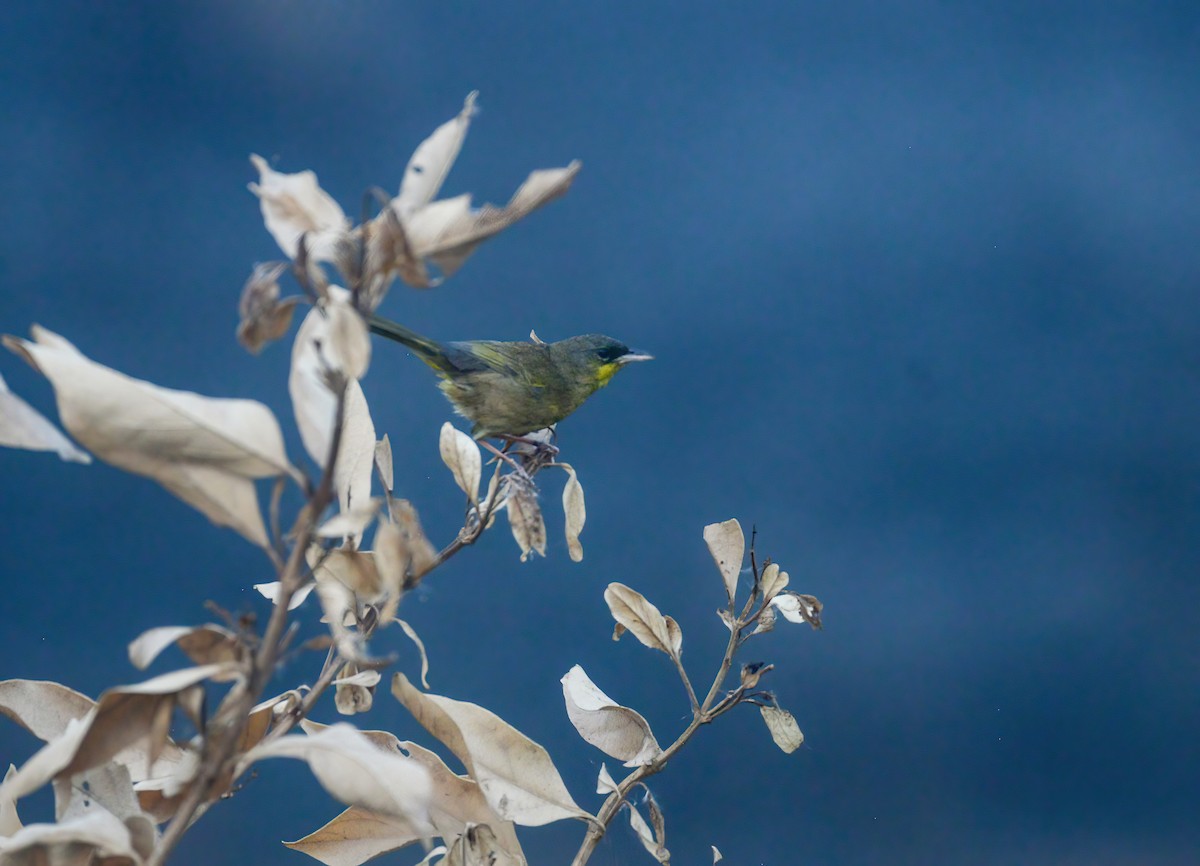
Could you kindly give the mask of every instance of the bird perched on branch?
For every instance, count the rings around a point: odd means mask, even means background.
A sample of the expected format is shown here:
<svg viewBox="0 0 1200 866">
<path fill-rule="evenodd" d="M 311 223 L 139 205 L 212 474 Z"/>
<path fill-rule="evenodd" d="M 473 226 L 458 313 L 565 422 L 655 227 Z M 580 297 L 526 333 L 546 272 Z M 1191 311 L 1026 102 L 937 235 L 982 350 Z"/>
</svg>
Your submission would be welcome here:
<svg viewBox="0 0 1200 866">
<path fill-rule="evenodd" d="M 428 339 L 399 324 L 376 315 L 369 316 L 369 325 L 372 332 L 403 344 L 441 376 L 440 387 L 459 414 L 473 422 L 472 435 L 477 439 L 492 437 L 515 440 L 530 432 L 553 426 L 576 410 L 597 390 L 605 386 L 617 371 L 629 363 L 653 359 L 649 354 L 632 349 L 611 337 L 595 334 L 577 336 L 551 343 L 527 342 L 471 341 L 441 343 Z"/>
</svg>

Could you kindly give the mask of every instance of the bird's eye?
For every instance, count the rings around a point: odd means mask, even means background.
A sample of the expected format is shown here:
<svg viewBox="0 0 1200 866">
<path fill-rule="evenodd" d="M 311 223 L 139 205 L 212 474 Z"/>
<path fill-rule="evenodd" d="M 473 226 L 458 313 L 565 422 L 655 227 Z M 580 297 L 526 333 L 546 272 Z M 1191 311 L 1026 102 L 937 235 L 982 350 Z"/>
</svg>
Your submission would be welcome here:
<svg viewBox="0 0 1200 866">
<path fill-rule="evenodd" d="M 607 346 L 597 349 L 597 355 L 603 363 L 613 363 L 619 358 L 625 354 L 627 350 L 619 346 Z"/>
</svg>

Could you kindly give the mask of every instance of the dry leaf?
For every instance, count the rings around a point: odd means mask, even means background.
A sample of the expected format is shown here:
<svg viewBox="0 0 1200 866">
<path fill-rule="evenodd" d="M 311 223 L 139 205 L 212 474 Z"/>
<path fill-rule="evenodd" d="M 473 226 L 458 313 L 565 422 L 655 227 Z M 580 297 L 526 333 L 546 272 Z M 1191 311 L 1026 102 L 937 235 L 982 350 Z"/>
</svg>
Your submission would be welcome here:
<svg viewBox="0 0 1200 866">
<path fill-rule="evenodd" d="M 358 671 L 357 665 L 353 662 L 348 662 L 342 669 L 338 679 L 334 680 L 335 692 L 335 707 L 341 715 L 352 715 L 371 710 L 375 689 L 381 677 L 377 670 Z"/>
<path fill-rule="evenodd" d="M 11 837 L 23 827 L 22 823 L 17 812 L 15 799 L 3 796 L 0 800 L 0 837 Z M 7 783 L 16 773 L 16 767 L 10 764 L 3 781 Z"/>
<path fill-rule="evenodd" d="M 565 168 L 533 171 L 503 209 L 487 203 L 478 210 L 472 209 L 469 195 L 434 201 L 461 148 L 472 116 L 477 93 L 469 94 L 459 115 L 441 126 L 417 148 L 409 164 L 399 193 L 390 206 L 402 225 L 403 244 L 393 242 L 389 245 L 395 257 L 391 265 L 409 285 L 425 288 L 433 284 L 426 271 L 424 259 L 432 260 L 447 278 L 451 276 L 480 243 L 546 203 L 566 192 L 581 166 L 577 161 Z"/>
<path fill-rule="evenodd" d="M 319 526 L 315 533 L 316 537 L 335 539 L 339 538 L 356 539 L 362 535 L 368 525 L 375 517 L 382 503 L 380 498 L 371 498 L 358 506 L 347 511 L 341 511 Z"/>
<path fill-rule="evenodd" d="M 788 591 L 777 596 L 771 601 L 771 605 L 775 608 L 788 620 L 795 623 L 807 622 L 814 629 L 822 629 L 821 615 L 823 608 L 821 602 L 811 595 L 805 595 Z"/>
<path fill-rule="evenodd" d="M 478 492 L 482 469 L 482 460 L 479 447 L 475 440 L 446 421 L 442 426 L 440 434 L 439 447 L 442 460 L 451 471 L 455 481 L 466 494 L 472 504 L 478 504 Z"/>
<path fill-rule="evenodd" d="M 660 840 L 656 840 L 654 833 L 630 800 L 624 803 L 629 810 L 631 826 L 645 850 L 661 864 L 668 864 L 670 859 L 670 852 L 662 845 Z"/>
<path fill-rule="evenodd" d="M 158 757 L 171 745 L 167 735 L 175 706 L 194 707 L 197 696 L 203 697 L 203 680 L 227 676 L 232 670 L 231 665 L 217 664 L 174 671 L 134 685 L 118 687 L 106 691 L 85 716 L 67 721 L 62 732 L 31 757 L 13 777 L 0 786 L 0 799 L 6 796 L 17 799 L 39 788 L 56 776 L 82 773 L 116 758 L 129 766 L 135 778 L 145 778 Z M 141 768 L 132 764 L 132 756 L 124 753 L 135 745 L 147 755 Z"/>
<path fill-rule="evenodd" d="M 490 712 L 474 704 L 419 692 L 400 672 L 393 676 L 392 692 L 426 730 L 446 745 L 467 768 L 470 775 L 479 785 L 492 809 L 501 817 L 521 825 L 536 826 L 567 818 L 588 818 L 587 814 L 575 804 L 545 749 Z"/>
<path fill-rule="evenodd" d="M 666 620 L 656 607 L 635 590 L 623 584 L 614 582 L 605 589 L 604 597 L 614 618 L 618 624 L 632 632 L 639 641 L 650 648 L 658 649 L 676 658 L 681 642 L 677 624 L 674 630 L 669 627 Z"/>
<path fill-rule="evenodd" d="M 388 434 L 384 435 L 375 446 L 375 463 L 382 484 L 386 493 L 391 494 L 394 489 L 393 464 L 392 451 Z"/>
<path fill-rule="evenodd" d="M 739 522 L 735 518 L 719 523 L 710 524 L 704 528 L 703 536 L 708 548 L 722 575 L 728 597 L 731 602 L 735 598 L 738 577 L 745 552 L 745 537 Z"/>
<path fill-rule="evenodd" d="M 466 98 L 462 110 L 456 117 L 440 126 L 416 148 L 406 168 L 398 196 L 392 201 L 392 207 L 401 218 L 408 217 L 416 210 L 432 201 L 439 191 L 459 153 L 473 115 L 478 91 L 472 91 Z"/>
<path fill-rule="evenodd" d="M 276 604 L 282 586 L 278 580 L 266 583 L 252 585 L 254 589 L 274 604 Z M 298 607 L 304 602 L 315 587 L 315 581 L 303 585 L 292 594 L 288 604 L 288 609 L 292 610 Z"/>
<path fill-rule="evenodd" d="M 410 247 L 417 258 L 431 260 L 447 279 L 457 271 L 480 243 L 511 225 L 545 204 L 565 194 L 581 168 L 581 162 L 574 161 L 565 168 L 533 170 L 505 207 L 486 204 L 477 209 L 472 207 L 470 194 L 466 194 L 433 202 L 417 210 L 406 219 L 402 219 Z M 415 283 L 423 288 L 430 283 Z"/>
<path fill-rule="evenodd" d="M 316 464 L 323 468 L 328 462 L 337 412 L 338 395 L 331 387 L 330 374 L 340 374 L 345 386 L 342 430 L 334 476 L 341 511 L 347 511 L 366 503 L 370 498 L 376 439 L 373 422 L 361 388 L 353 374 L 364 364 L 363 348 L 353 336 L 362 324 L 362 318 L 350 307 L 344 290 L 331 287 L 329 300 L 324 307 L 311 310 L 302 323 L 294 341 L 288 385 L 296 421 L 305 449 Z M 334 340 L 335 333 L 342 333 L 345 339 Z"/>
<path fill-rule="evenodd" d="M 602 763 L 598 776 L 596 793 L 606 795 L 620 791 L 618 785 L 607 769 L 605 764 Z"/>
<path fill-rule="evenodd" d="M 442 866 L 524 866 L 524 858 L 517 859 L 508 854 L 498 843 L 496 835 L 488 824 L 466 826 L 465 830 L 451 845 Z"/>
<path fill-rule="evenodd" d="M 713 865 L 723 859 L 723 856 L 716 846 L 711 846 L 713 855 Z"/>
<path fill-rule="evenodd" d="M 410 563 L 410 554 L 404 534 L 396 524 L 381 519 L 377 527 L 373 542 L 372 554 L 379 583 L 379 589 L 384 601 L 379 613 L 381 623 L 386 624 L 395 619 Z"/>
<path fill-rule="evenodd" d="M 24 357 L 54 384 L 60 417 L 68 430 L 96 456 L 119 468 L 154 479 L 217 524 L 229 526 L 263 547 L 268 543 L 252 480 L 294 472 L 287 460 L 278 423 L 268 408 L 256 401 L 208 398 L 189 392 L 167 389 L 130 377 L 89 360 L 65 339 L 35 325 L 32 330 L 36 342 L 4 336 L 5 346 Z"/>
<path fill-rule="evenodd" d="M 583 739 L 610 756 L 623 761 L 626 767 L 640 766 L 651 762 L 662 752 L 647 721 L 636 711 L 618 704 L 598 688 L 579 665 L 575 665 L 561 679 L 568 717 Z"/>
<path fill-rule="evenodd" d="M 346 723 L 339 723 L 309 735 L 287 735 L 255 747 L 242 757 L 235 775 L 240 775 L 253 762 L 273 757 L 289 757 L 305 760 L 320 783 L 333 797 L 348 805 L 356 805 L 378 813 L 404 818 L 425 838 L 431 837 L 433 829 L 429 821 L 429 808 L 432 790 L 428 772 L 417 763 L 397 753 L 380 748 L 354 727 Z"/>
<path fill-rule="evenodd" d="M 210 624 L 202 626 L 167 626 L 149 629 L 129 644 L 128 652 L 131 663 L 142 671 L 151 664 L 164 649 L 175 644 L 197 665 L 228 663 L 239 665 L 245 660 L 245 649 L 234 633 L 220 626 Z"/>
<path fill-rule="evenodd" d="M 0 838 L 0 862 L 14 866 L 84 866 L 94 863 L 98 866 L 122 866 L 141 863 L 144 858 L 134 845 L 133 835 L 124 822 L 106 810 L 98 809 L 62 823 L 28 825 L 9 838 Z"/>
<path fill-rule="evenodd" d="M 537 500 L 537 491 L 531 482 L 517 479 L 515 475 L 509 475 L 505 477 L 507 485 L 506 512 L 513 536 L 522 552 L 521 561 L 527 561 L 535 551 L 545 557 L 546 543 L 546 533 L 545 524 Z"/>
<path fill-rule="evenodd" d="M 565 532 L 570 559 L 579 563 L 583 558 L 583 549 L 579 539 L 586 520 L 586 512 L 583 489 L 573 468 L 569 464 L 556 463 L 568 472 L 568 480 L 563 490 L 562 499 L 565 517 Z"/>
<path fill-rule="evenodd" d="M 418 515 L 412 503 L 407 500 L 392 500 L 393 518 L 403 534 L 409 557 L 409 569 L 410 575 L 406 583 L 406 589 L 416 585 L 424 575 L 438 563 L 438 551 L 429 541 L 422 529 Z"/>
<path fill-rule="evenodd" d="M 329 866 L 357 866 L 377 856 L 399 849 L 422 839 L 422 833 L 404 818 L 377 813 L 358 806 L 351 806 L 319 829 L 294 842 L 283 842 L 286 847 L 303 852 Z"/>
<path fill-rule="evenodd" d="M 786 753 L 792 753 L 803 743 L 804 737 L 791 713 L 778 707 L 770 706 L 760 706 L 760 712 L 776 745 Z"/>
<path fill-rule="evenodd" d="M 397 619 L 396 622 L 415 645 L 419 654 L 421 665 L 421 679 L 422 687 L 428 690 L 429 688 L 427 677 L 429 670 L 429 663 L 425 647 L 422 641 L 417 633 L 410 624 L 401 619 Z"/>
<path fill-rule="evenodd" d="M 250 183 L 248 188 L 258 197 L 266 227 L 288 258 L 296 258 L 301 236 L 305 236 L 305 244 L 309 258 L 314 261 L 332 261 L 338 245 L 349 230 L 349 222 L 341 208 L 319 185 L 315 173 L 309 171 L 287 174 L 274 171 L 262 157 L 255 154 L 249 158 L 261 176 L 258 184 Z"/>
<path fill-rule="evenodd" d="M 91 456 L 74 445 L 55 425 L 22 399 L 9 390 L 2 376 L 0 376 L 0 446 L 40 451 L 54 451 L 62 460 L 90 464 Z"/>
<path fill-rule="evenodd" d="M 762 572 L 760 583 L 763 595 L 764 603 L 768 603 L 780 593 L 787 585 L 789 581 L 788 573 L 781 571 L 778 565 L 770 562 Z"/>
<path fill-rule="evenodd" d="M 279 339 L 289 330 L 298 298 L 289 298 L 280 303 L 278 277 L 287 268 L 283 263 L 272 262 L 257 265 L 243 288 L 239 304 L 240 321 L 236 332 L 238 340 L 252 353 L 257 354 L 266 343 Z"/>
</svg>

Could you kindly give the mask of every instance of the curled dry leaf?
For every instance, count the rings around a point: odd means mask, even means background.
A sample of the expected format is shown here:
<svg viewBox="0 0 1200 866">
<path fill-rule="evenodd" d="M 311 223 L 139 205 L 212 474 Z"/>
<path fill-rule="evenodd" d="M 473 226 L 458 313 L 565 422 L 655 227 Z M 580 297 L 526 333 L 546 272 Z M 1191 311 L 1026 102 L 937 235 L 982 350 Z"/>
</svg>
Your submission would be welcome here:
<svg viewBox="0 0 1200 866">
<path fill-rule="evenodd" d="M 761 706 L 760 711 L 763 719 L 776 745 L 785 753 L 792 753 L 803 743 L 804 737 L 791 713 L 778 707 L 772 706 Z"/>
<path fill-rule="evenodd" d="M 505 479 L 507 487 L 506 512 L 513 536 L 522 552 L 521 561 L 527 561 L 535 552 L 545 557 L 546 543 L 546 528 L 537 499 L 537 491 L 531 482 L 518 478 L 514 475 L 507 475 Z"/>
<path fill-rule="evenodd" d="M 375 444 L 375 464 L 383 487 L 386 493 L 390 494 L 394 491 L 393 462 L 392 452 L 389 436 L 385 433 L 383 437 Z"/>
<path fill-rule="evenodd" d="M 704 528 L 703 536 L 711 554 L 721 573 L 730 603 L 735 597 L 738 577 L 745 552 L 745 537 L 739 522 L 735 518 L 719 523 L 710 524 Z"/>
<path fill-rule="evenodd" d="M 470 776 L 478 783 L 492 809 L 501 817 L 521 825 L 536 826 L 567 818 L 585 818 L 590 817 L 575 804 L 545 749 L 485 709 L 477 705 L 417 691 L 402 673 L 393 676 L 392 693 L 425 729 L 447 746 L 466 767 Z"/>
<path fill-rule="evenodd" d="M 251 763 L 271 757 L 287 757 L 305 760 L 325 790 L 344 804 L 360 806 L 375 812 L 405 819 L 426 839 L 432 835 L 433 828 L 429 821 L 429 808 L 432 790 L 428 772 L 416 762 L 401 755 L 381 748 L 348 723 L 339 723 L 309 735 L 287 735 L 260 745 L 244 754 L 235 775 L 240 775 Z"/>
<path fill-rule="evenodd" d="M 713 857 L 713 865 L 723 859 L 723 856 L 719 850 L 716 846 L 711 846 Z"/>
<path fill-rule="evenodd" d="M 673 630 L 658 609 L 638 592 L 623 584 L 614 582 L 605 589 L 604 597 L 614 618 L 618 624 L 633 633 L 641 643 L 651 648 L 660 650 L 677 659 L 681 643 L 681 636 L 677 624 Z"/>
<path fill-rule="evenodd" d="M 10 391 L 0 375 L 0 446 L 40 451 L 53 451 L 63 460 L 90 464 L 91 456 L 74 445 L 55 425 L 22 399 Z"/>
<path fill-rule="evenodd" d="M 466 494 L 472 504 L 478 504 L 478 493 L 482 469 L 482 460 L 479 447 L 475 440 L 446 421 L 442 426 L 440 434 L 439 447 L 441 458 L 452 473 L 455 481 Z"/>
<path fill-rule="evenodd" d="M 561 679 L 568 717 L 583 739 L 610 756 L 623 761 L 626 767 L 640 766 L 651 762 L 662 752 L 645 718 L 632 709 L 619 705 L 594 684 L 580 665 L 575 665 Z"/>
<path fill-rule="evenodd" d="M 780 570 L 779 565 L 770 562 L 763 571 L 761 577 L 761 588 L 763 595 L 764 603 L 768 603 L 774 598 L 788 585 L 789 579 L 788 573 Z"/>
<path fill-rule="evenodd" d="M 619 789 L 617 784 L 607 769 L 606 765 L 602 763 L 598 776 L 596 792 L 598 794 L 607 795 L 618 791 Z"/>
<path fill-rule="evenodd" d="M 355 662 L 348 662 L 341 671 L 338 679 L 334 680 L 335 692 L 335 707 L 341 715 L 353 715 L 371 710 L 375 689 L 381 677 L 377 670 L 359 671 Z"/>
<path fill-rule="evenodd" d="M 209 624 L 202 626 L 167 626 L 149 629 L 129 644 L 128 653 L 131 663 L 140 670 L 147 668 L 163 650 L 175 643 L 197 665 L 229 663 L 235 669 L 244 661 L 246 653 L 245 648 L 234 633 L 218 625 Z"/>
<path fill-rule="evenodd" d="M 290 298 L 280 302 L 278 278 L 287 266 L 277 262 L 258 264 L 244 286 L 239 305 L 240 321 L 236 332 L 238 340 L 250 353 L 257 354 L 265 344 L 281 338 L 290 327 L 296 305 L 300 298 Z"/>
<path fill-rule="evenodd" d="M 348 511 L 366 503 L 370 498 L 376 440 L 374 427 L 364 394 L 354 374 L 364 369 L 369 356 L 369 344 L 362 318 L 350 307 L 346 291 L 331 286 L 329 299 L 324 306 L 311 310 L 300 326 L 294 341 L 288 384 L 296 422 L 306 451 L 318 466 L 324 467 L 329 458 L 337 412 L 338 394 L 331 386 L 331 378 L 343 380 L 345 388 L 341 436 L 334 476 L 341 511 Z"/>
<path fill-rule="evenodd" d="M 568 472 L 568 480 L 563 490 L 562 499 L 565 517 L 565 532 L 570 559 L 579 563 L 583 558 L 583 549 L 579 539 L 586 520 L 586 511 L 583 488 L 578 480 L 575 470 L 569 464 L 556 463 Z"/>
<path fill-rule="evenodd" d="M 70 433 L 102 460 L 125 470 L 154 479 L 217 524 L 229 526 L 253 542 L 264 546 L 268 543 L 252 480 L 294 472 L 286 458 L 280 428 L 268 407 L 250 400 L 208 398 L 189 392 L 167 389 L 130 377 L 91 361 L 63 338 L 35 325 L 32 329 L 35 342 L 4 336 L 4 344 L 42 372 L 55 388 L 60 417 Z"/>
<path fill-rule="evenodd" d="M 813 628 L 818 630 L 822 628 L 821 614 L 823 609 L 821 602 L 814 597 L 789 591 L 779 595 L 771 601 L 771 605 L 779 611 L 788 621 L 796 623 L 807 622 Z"/>
<path fill-rule="evenodd" d="M 419 654 L 421 665 L 421 679 L 422 687 L 428 690 L 429 688 L 427 677 L 429 670 L 429 663 L 426 649 L 421 639 L 418 634 L 412 626 L 404 620 L 398 618 L 396 622 L 417 648 Z"/>
<path fill-rule="evenodd" d="M 266 228 L 289 258 L 296 258 L 301 236 L 305 236 L 305 244 L 309 258 L 315 261 L 331 261 L 340 242 L 349 229 L 349 222 L 339 205 L 320 187 L 315 173 L 309 171 L 287 174 L 274 171 L 263 157 L 254 154 L 249 158 L 261 176 L 259 182 L 249 184 L 250 191 L 258 196 Z"/>
<path fill-rule="evenodd" d="M 656 838 L 654 833 L 641 815 L 632 801 L 627 801 L 625 804 L 629 811 L 630 819 L 630 824 L 645 850 L 661 864 L 668 864 L 670 860 L 670 853 L 663 845 L 661 840 Z"/>
<path fill-rule="evenodd" d="M 282 587 L 278 580 L 266 583 L 252 585 L 254 589 L 274 604 L 278 603 L 279 594 Z M 293 593 L 288 603 L 288 609 L 293 610 L 301 605 L 316 586 L 314 581 L 303 585 Z"/>
</svg>

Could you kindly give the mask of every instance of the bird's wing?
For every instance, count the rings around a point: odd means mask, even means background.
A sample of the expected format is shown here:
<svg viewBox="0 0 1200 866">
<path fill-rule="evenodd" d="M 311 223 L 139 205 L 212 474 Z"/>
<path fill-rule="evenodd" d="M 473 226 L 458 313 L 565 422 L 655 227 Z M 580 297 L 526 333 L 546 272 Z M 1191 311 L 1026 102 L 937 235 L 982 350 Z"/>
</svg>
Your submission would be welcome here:
<svg viewBox="0 0 1200 866">
<path fill-rule="evenodd" d="M 457 372 L 493 371 L 536 387 L 541 383 L 529 382 L 527 372 L 513 360 L 512 349 L 517 344 L 493 341 L 453 342 L 445 346 L 445 356 Z"/>
</svg>

